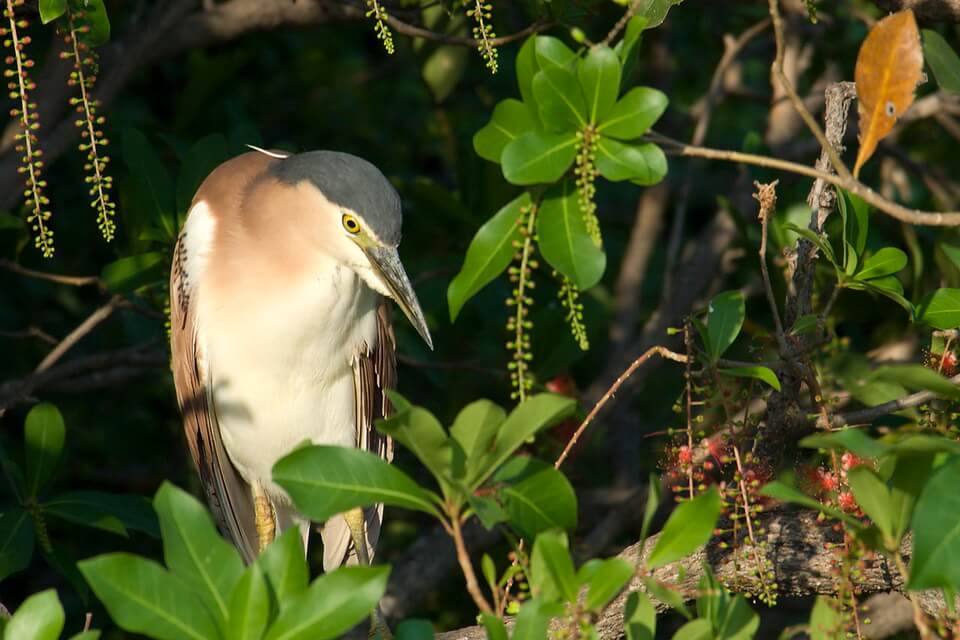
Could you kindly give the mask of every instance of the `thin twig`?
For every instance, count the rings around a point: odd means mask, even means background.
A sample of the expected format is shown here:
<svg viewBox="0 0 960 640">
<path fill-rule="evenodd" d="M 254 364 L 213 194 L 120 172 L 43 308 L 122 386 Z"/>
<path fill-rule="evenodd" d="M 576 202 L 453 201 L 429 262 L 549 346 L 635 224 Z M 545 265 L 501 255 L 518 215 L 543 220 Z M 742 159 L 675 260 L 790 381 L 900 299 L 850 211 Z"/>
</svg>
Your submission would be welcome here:
<svg viewBox="0 0 960 640">
<path fill-rule="evenodd" d="M 0 267 L 14 273 L 36 279 L 72 286 L 78 286 L 97 285 L 102 287 L 102 280 L 97 276 L 73 276 L 48 273 L 27 268 L 8 260 L 0 260 Z"/>
<path fill-rule="evenodd" d="M 470 558 L 465 545 L 460 520 L 459 514 L 451 513 L 449 526 L 444 522 L 445 528 L 454 540 L 458 562 L 464 575 L 468 592 L 481 612 L 487 614 L 494 615 L 493 610 L 480 589 Z"/>
<path fill-rule="evenodd" d="M 868 423 L 880 417 L 906 409 L 919 406 L 941 395 L 931 391 L 921 391 L 871 407 L 845 413 L 834 414 L 830 419 L 829 426 L 835 428 L 850 424 L 857 424 Z M 953 384 L 960 385 L 960 373 L 947 380 Z"/>
<path fill-rule="evenodd" d="M 762 184 L 757 181 L 753 182 L 757 190 L 753 196 L 758 202 L 760 206 L 758 216 L 761 223 L 761 236 L 759 252 L 759 259 L 766 297 L 773 317 L 776 333 L 776 338 L 782 354 L 785 358 L 789 355 L 790 349 L 786 342 L 785 334 L 778 307 L 773 291 L 767 263 L 767 243 L 769 218 L 775 213 L 776 199 L 776 188 L 778 179 L 768 184 Z"/>
<path fill-rule="evenodd" d="M 53 348 L 35 368 L 34 374 L 42 373 L 48 369 L 54 364 L 72 347 L 80 340 L 105 320 L 110 317 L 120 304 L 122 300 L 119 296 L 113 296 L 109 302 L 97 309 Z"/>
<path fill-rule="evenodd" d="M 654 355 L 659 355 L 664 358 L 685 364 L 688 360 L 686 356 L 672 351 L 662 346 L 653 346 L 639 357 L 617 378 L 591 410 L 572 436 L 555 462 L 555 468 L 559 468 L 566 459 L 582 434 L 591 423 L 599 412 L 614 395 L 623 383 L 642 365 Z"/>
<path fill-rule="evenodd" d="M 449 45 L 453 45 L 475 47 L 483 45 L 484 41 L 469 37 L 439 33 L 414 25 L 404 22 L 388 14 L 384 20 L 391 28 L 404 35 Z M 546 30 L 553 26 L 552 21 L 538 20 L 527 27 L 517 32 L 503 36 L 486 40 L 486 44 L 496 47 L 520 40 L 532 34 Z"/>
</svg>

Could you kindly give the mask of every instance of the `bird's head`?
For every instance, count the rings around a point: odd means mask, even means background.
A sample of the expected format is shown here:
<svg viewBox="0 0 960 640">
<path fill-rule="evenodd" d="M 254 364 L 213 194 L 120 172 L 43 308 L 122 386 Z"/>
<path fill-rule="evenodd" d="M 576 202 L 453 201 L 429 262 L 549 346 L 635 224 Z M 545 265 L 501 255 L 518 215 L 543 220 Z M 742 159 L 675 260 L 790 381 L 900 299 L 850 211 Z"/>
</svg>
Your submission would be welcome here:
<svg viewBox="0 0 960 640">
<path fill-rule="evenodd" d="M 399 257 L 398 248 L 401 236 L 402 213 L 399 195 L 383 174 L 372 164 L 358 157 L 346 153 L 327 151 L 313 151 L 284 157 L 270 168 L 273 175 L 282 182 L 302 190 L 311 201 L 309 208 L 319 216 L 317 246 L 327 257 L 352 270 L 371 288 L 395 301 L 420 335 L 432 350 L 432 339 L 416 295 Z"/>
</svg>

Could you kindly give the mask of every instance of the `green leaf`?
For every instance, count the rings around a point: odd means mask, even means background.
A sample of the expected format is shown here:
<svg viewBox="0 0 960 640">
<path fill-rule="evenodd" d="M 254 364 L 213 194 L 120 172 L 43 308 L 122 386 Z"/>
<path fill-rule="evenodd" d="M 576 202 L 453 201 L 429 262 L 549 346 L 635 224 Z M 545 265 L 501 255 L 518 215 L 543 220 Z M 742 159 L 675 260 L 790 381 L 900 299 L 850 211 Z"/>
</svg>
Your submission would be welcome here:
<svg viewBox="0 0 960 640">
<path fill-rule="evenodd" d="M 948 288 L 940 288 L 925 297 L 917 306 L 916 320 L 941 330 L 950 330 L 960 327 L 960 289 Z"/>
<path fill-rule="evenodd" d="M 599 141 L 596 164 L 601 175 L 611 181 L 630 180 L 637 184 L 645 186 L 659 183 L 667 173 L 667 160 L 663 152 L 657 145 L 648 142 L 635 145 L 622 143 L 602 136 Z"/>
<path fill-rule="evenodd" d="M 621 65 L 616 53 L 606 45 L 601 44 L 591 47 L 586 56 L 580 59 L 577 66 L 577 77 L 585 99 L 587 120 L 594 124 L 601 122 L 616 102 L 620 90 L 621 70 Z"/>
<path fill-rule="evenodd" d="M 416 484 L 410 477 L 378 456 L 363 450 L 332 446 L 308 446 L 296 450 L 276 463 L 273 469 L 273 479 L 288 492 L 298 508 L 313 520 L 322 521 L 356 507 L 372 506 L 379 503 L 420 511 L 436 516 L 438 512 L 429 493 Z"/>
<path fill-rule="evenodd" d="M 559 39 L 551 36 L 537 36 L 535 39 L 535 47 L 536 61 L 540 68 L 559 67 L 571 67 L 576 59 L 575 53 Z"/>
<path fill-rule="evenodd" d="M 647 18 L 647 29 L 656 28 L 662 24 L 671 8 L 683 2 L 683 0 L 642 0 L 636 14 Z"/>
<path fill-rule="evenodd" d="M 803 447 L 832 450 L 849 451 L 858 456 L 865 458 L 876 459 L 885 454 L 889 448 L 885 443 L 872 439 L 861 429 L 847 427 L 836 431 L 815 434 L 802 439 L 799 444 Z"/>
<path fill-rule="evenodd" d="M 755 636 L 760 623 L 760 618 L 752 609 L 742 595 L 738 595 L 730 601 L 725 610 L 719 626 L 719 636 L 725 640 L 752 640 Z"/>
<path fill-rule="evenodd" d="M 110 292 L 130 292 L 142 286 L 160 281 L 165 271 L 165 255 L 160 252 L 149 252 L 143 254 L 125 257 L 117 260 L 106 265 L 101 272 L 101 277 Z"/>
<path fill-rule="evenodd" d="M 636 571 L 632 563 L 620 558 L 610 558 L 603 560 L 599 560 L 587 583 L 589 590 L 584 604 L 588 610 L 598 613 L 602 611 L 610 601 L 620 593 L 627 585 Z"/>
<path fill-rule="evenodd" d="M 536 43 L 539 38 L 535 35 L 531 35 L 524 43 L 521 47 L 517 55 L 516 62 L 516 71 L 518 87 L 522 100 L 527 105 L 534 105 L 532 85 L 534 75 L 539 71 L 539 63 L 536 56 Z M 532 114 L 537 110 L 534 108 L 530 110 Z"/>
<path fill-rule="evenodd" d="M 496 616 L 484 613 L 480 614 L 480 620 L 486 631 L 488 640 L 508 640 L 507 630 L 503 620 Z"/>
<path fill-rule="evenodd" d="M 898 383 L 910 390 L 924 390 L 931 391 L 939 395 L 956 400 L 960 398 L 960 386 L 955 385 L 946 378 L 934 371 L 918 364 L 905 364 L 901 365 L 886 365 L 879 367 L 869 376 L 868 380 L 879 380 Z"/>
<path fill-rule="evenodd" d="M 443 427 L 432 413 L 420 407 L 413 406 L 385 420 L 378 420 L 377 429 L 399 442 L 413 453 L 438 481 L 447 497 L 453 496 L 452 475 L 453 456 L 451 441 Z"/>
<path fill-rule="evenodd" d="M 198 598 L 186 585 L 155 562 L 128 553 L 111 553 L 80 562 L 78 568 L 117 625 L 126 631 L 143 634 L 158 640 L 209 640 L 220 636 L 214 620 Z"/>
<path fill-rule="evenodd" d="M 834 599 L 827 596 L 817 596 L 809 622 L 809 631 L 811 640 L 835 640 L 839 637 L 845 637 L 845 627 L 844 616 L 840 613 L 841 605 Z"/>
<path fill-rule="evenodd" d="M 175 217 L 175 208 L 173 183 L 166 169 L 147 138 L 136 129 L 126 128 L 122 135 L 122 152 L 125 163 L 134 181 L 137 193 L 136 204 L 144 208 L 147 221 L 161 224 L 171 238 L 175 237 L 177 232 Z"/>
<path fill-rule="evenodd" d="M 474 495 L 468 495 L 467 501 L 481 523 L 486 529 L 491 530 L 498 524 L 507 521 L 508 515 L 497 500 L 491 497 L 487 497 Z"/>
<path fill-rule="evenodd" d="M 521 239 L 520 229 L 517 223 L 521 216 L 521 208 L 530 206 L 530 196 L 525 192 L 503 207 L 477 231 L 467 250 L 463 265 L 448 287 L 447 296 L 451 322 L 455 321 L 464 304 L 485 286 L 507 268 L 515 251 L 513 243 Z"/>
<path fill-rule="evenodd" d="M 891 545 L 891 549 L 897 548 L 909 526 L 916 503 L 930 477 L 935 455 L 933 451 L 901 451 L 895 458 L 894 468 L 889 479 L 892 516 L 892 536 L 896 546 Z"/>
<path fill-rule="evenodd" d="M 847 281 L 844 286 L 851 289 L 868 291 L 882 295 L 894 301 L 912 315 L 915 313 L 912 305 L 903 295 L 903 287 L 899 280 L 894 276 L 885 276 L 865 281 Z"/>
<path fill-rule="evenodd" d="M 931 588 L 949 588 L 955 590 L 960 586 L 960 492 L 956 491 L 960 483 L 960 457 L 954 455 L 933 474 L 920 496 L 912 517 L 913 541 L 913 552 L 909 574 L 908 588 L 912 590 Z"/>
<path fill-rule="evenodd" d="M 229 616 L 225 635 L 232 640 L 260 640 L 269 622 L 270 612 L 270 596 L 266 580 L 259 563 L 252 563 L 244 572 L 232 590 L 229 601 Z M 291 529 L 297 530 L 297 526 Z"/>
<path fill-rule="evenodd" d="M 832 264 L 837 265 L 837 261 L 832 247 L 824 236 L 820 235 L 808 228 L 801 227 L 789 222 L 782 224 L 783 230 L 791 231 L 801 236 L 816 246 Z"/>
<path fill-rule="evenodd" d="M 638 57 L 636 52 L 640 42 L 642 33 L 648 24 L 648 20 L 645 16 L 633 15 L 628 22 L 621 42 L 616 45 L 615 50 L 618 54 L 622 63 L 622 78 L 629 78 Z"/>
<path fill-rule="evenodd" d="M 907 264 L 907 256 L 902 250 L 891 247 L 886 247 L 881 249 L 873 255 L 866 259 L 860 271 L 856 273 L 855 277 L 859 280 L 868 280 L 894 274 L 902 270 Z"/>
<path fill-rule="evenodd" d="M 574 132 L 554 133 L 535 131 L 523 134 L 508 144 L 504 150 L 501 158 L 503 174 L 507 181 L 519 185 L 528 185 L 553 182 L 562 177 L 572 164 L 575 158 L 577 138 Z"/>
<path fill-rule="evenodd" d="M 81 29 L 81 37 L 89 46 L 96 47 L 109 42 L 111 33 L 111 27 L 103 0 L 84 0 L 82 14 L 77 21 L 78 26 L 87 28 L 85 34 Z"/>
<path fill-rule="evenodd" d="M 630 593 L 625 603 L 624 612 L 624 629 L 627 640 L 654 640 L 656 629 L 656 611 L 653 604 L 647 595 L 641 591 L 635 591 Z"/>
<path fill-rule="evenodd" d="M 163 541 L 165 563 L 171 572 L 193 588 L 212 612 L 222 628 L 229 615 L 229 600 L 232 590 L 243 573 L 243 562 L 236 548 L 219 535 L 208 511 L 198 500 L 168 482 L 163 482 L 154 499 L 154 507 L 158 515 Z"/>
<path fill-rule="evenodd" d="M 473 145 L 476 152 L 480 157 L 499 164 L 502 153 L 507 144 L 522 134 L 535 129 L 537 126 L 526 104 L 514 99 L 507 99 L 498 103 L 489 122 L 473 136 Z"/>
<path fill-rule="evenodd" d="M 673 640 L 714 640 L 714 636 L 712 626 L 708 620 L 700 618 L 686 623 L 672 636 Z"/>
<path fill-rule="evenodd" d="M 738 367 L 719 369 L 719 373 L 730 376 L 759 379 L 778 391 L 782 388 L 779 381 L 774 371 L 767 367 L 763 366 L 748 366 L 746 367 Z"/>
<path fill-rule="evenodd" d="M 39 5 L 39 10 L 42 23 L 47 24 L 61 16 L 67 11 L 67 0 L 40 0 Z"/>
<path fill-rule="evenodd" d="M 745 304 L 742 294 L 738 291 L 728 291 L 719 294 L 712 299 L 709 305 L 706 320 L 706 327 L 709 338 L 707 348 L 707 353 L 712 363 L 716 362 L 733 343 L 740 331 L 745 317 Z"/>
<path fill-rule="evenodd" d="M 652 577 L 644 577 L 643 583 L 647 591 L 651 595 L 658 600 L 666 604 L 689 620 L 692 616 L 690 611 L 686 605 L 684 595 L 674 588 L 662 584 Z"/>
<path fill-rule="evenodd" d="M 42 403 L 33 407 L 27 415 L 24 426 L 26 492 L 31 496 L 36 497 L 46 488 L 55 470 L 63 450 L 65 438 L 65 427 L 63 417 L 55 405 L 48 403 Z"/>
<path fill-rule="evenodd" d="M 399 624 L 395 631 L 395 640 L 434 640 L 435 635 L 432 623 L 428 620 L 418 619 L 408 619 Z"/>
<path fill-rule="evenodd" d="M 570 415 L 574 410 L 576 405 L 573 399 L 560 395 L 548 393 L 541 393 L 530 397 L 516 407 L 503 422 L 488 454 L 483 456 L 478 464 L 478 474 L 471 479 L 468 487 L 471 491 L 479 487 L 497 469 L 525 442 L 540 430 L 553 425 Z"/>
<path fill-rule="evenodd" d="M 189 210 L 192 200 L 200 185 L 215 168 L 230 157 L 227 140 L 223 135 L 218 133 L 203 137 L 192 145 L 185 155 L 180 170 L 177 182 L 176 199 L 176 208 L 179 213 L 185 213 Z"/>
<path fill-rule="evenodd" d="M 493 483 L 500 488 L 497 492 L 508 520 L 524 538 L 533 539 L 541 532 L 551 529 L 573 530 L 577 520 L 577 502 L 573 488 L 565 476 L 551 465 L 529 457 L 517 457 L 507 462 L 493 477 Z"/>
<path fill-rule="evenodd" d="M 547 131 L 568 132 L 581 128 L 586 123 L 587 111 L 577 79 L 573 71 L 566 67 L 546 66 L 533 77 L 533 91 L 540 117 Z"/>
<path fill-rule="evenodd" d="M 28 512 L 18 507 L 9 507 L 0 513 L 0 581 L 11 575 L 28 567 L 32 558 L 34 545 L 34 528 L 32 519 Z"/>
<path fill-rule="evenodd" d="M 547 637 L 550 620 L 563 614 L 565 610 L 556 602 L 546 602 L 539 598 L 534 598 L 523 603 L 516 618 L 511 640 L 542 640 Z M 489 640 L 493 640 L 492 636 Z"/>
<path fill-rule="evenodd" d="M 44 513 L 72 522 L 126 536 L 128 529 L 139 530 L 159 539 L 160 533 L 157 518 L 149 501 L 141 496 L 130 494 L 113 494 L 96 491 L 72 491 L 55 496 L 41 505 Z"/>
<path fill-rule="evenodd" d="M 720 497 L 715 486 L 691 500 L 678 505 L 667 521 L 654 548 L 647 561 L 648 568 L 654 569 L 685 557 L 707 542 L 712 535 L 721 507 Z"/>
<path fill-rule="evenodd" d="M 481 399 L 471 403 L 462 409 L 455 419 L 450 431 L 451 438 L 458 443 L 465 460 L 458 463 L 455 456 L 455 475 L 459 478 L 471 479 L 477 471 L 477 465 L 483 453 L 489 450 L 499 428 L 506 417 L 506 413 L 501 407 L 489 400 Z M 458 464 L 464 467 L 461 471 L 456 470 Z"/>
<path fill-rule="evenodd" d="M 9 229 L 22 230 L 26 229 L 26 225 L 22 219 L 6 212 L 0 211 L 0 231 Z"/>
<path fill-rule="evenodd" d="M 65 620 L 64 610 L 54 589 L 49 589 L 30 596 L 23 602 L 7 623 L 2 637 L 12 640 L 20 639 L 39 640 L 57 640 L 60 636 Z"/>
<path fill-rule="evenodd" d="M 818 328 L 818 319 L 816 314 L 805 314 L 799 317 L 798 317 L 788 332 L 792 335 L 799 335 L 812 332 Z"/>
<path fill-rule="evenodd" d="M 644 507 L 644 511 L 641 528 L 640 541 L 645 541 L 654 517 L 659 507 L 661 500 L 661 491 L 659 477 L 652 472 L 648 478 L 648 489 L 647 496 Z"/>
<path fill-rule="evenodd" d="M 291 527 L 286 530 L 261 552 L 256 561 L 263 573 L 275 601 L 280 604 L 292 602 L 294 597 L 304 592 L 307 588 L 309 577 L 299 527 Z"/>
<path fill-rule="evenodd" d="M 539 248 L 544 258 L 548 263 L 582 290 L 588 289 L 600 281 L 606 267 L 606 255 L 602 248 L 597 246 L 589 235 L 575 186 L 569 180 L 547 192 L 538 212 L 536 224 Z"/>
<path fill-rule="evenodd" d="M 319 577 L 311 585 L 309 589 L 282 611 L 267 633 L 266 640 L 325 640 L 339 637 L 365 618 L 376 605 L 385 591 L 389 572 L 389 566 L 353 566 L 343 567 Z"/>
<path fill-rule="evenodd" d="M 845 230 L 844 237 L 855 249 L 857 256 L 861 256 L 866 246 L 869 226 L 869 206 L 862 198 L 843 189 L 838 189 L 840 195 L 838 205 L 845 223 Z"/>
<path fill-rule="evenodd" d="M 960 93 L 960 57 L 940 34 L 935 31 L 924 29 L 922 35 L 924 58 L 931 69 L 938 84 L 942 89 L 954 93 Z"/>
<path fill-rule="evenodd" d="M 884 481 L 871 469 L 861 465 L 850 469 L 847 473 L 848 482 L 858 504 L 878 528 L 883 536 L 885 546 L 890 550 L 895 550 L 900 542 L 894 538 L 893 507 L 889 491 Z"/>
<path fill-rule="evenodd" d="M 535 540 L 531 557 L 531 566 L 530 585 L 534 596 L 546 601 L 552 601 L 559 598 L 566 602 L 575 602 L 578 591 L 578 585 L 574 568 L 569 552 L 566 534 L 556 531 L 547 531 L 538 536 Z"/>
<path fill-rule="evenodd" d="M 606 117 L 602 119 L 598 127 L 599 133 L 606 137 L 622 140 L 632 140 L 644 135 L 661 116 L 668 105 L 668 97 L 662 92 L 653 88 L 643 87 L 636 87 L 627 92 L 611 109 Z"/>
</svg>

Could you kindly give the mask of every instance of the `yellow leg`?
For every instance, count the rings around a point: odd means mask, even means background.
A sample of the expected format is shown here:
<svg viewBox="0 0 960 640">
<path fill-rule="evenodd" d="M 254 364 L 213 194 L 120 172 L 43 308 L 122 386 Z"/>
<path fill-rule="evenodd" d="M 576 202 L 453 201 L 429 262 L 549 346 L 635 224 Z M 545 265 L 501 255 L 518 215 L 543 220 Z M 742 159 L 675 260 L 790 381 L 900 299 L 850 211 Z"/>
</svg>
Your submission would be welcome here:
<svg viewBox="0 0 960 640">
<path fill-rule="evenodd" d="M 343 514 L 351 534 L 359 563 L 365 565 L 370 565 L 370 557 L 366 542 L 365 519 L 364 512 L 360 507 Z M 380 637 L 384 640 L 389 640 L 393 638 L 392 634 L 381 613 L 378 605 L 371 614 L 371 625 L 368 638 Z"/>
<path fill-rule="evenodd" d="M 262 551 L 274 540 L 276 535 L 275 512 L 270 500 L 258 484 L 254 489 L 255 520 L 258 537 L 259 550 Z"/>
</svg>

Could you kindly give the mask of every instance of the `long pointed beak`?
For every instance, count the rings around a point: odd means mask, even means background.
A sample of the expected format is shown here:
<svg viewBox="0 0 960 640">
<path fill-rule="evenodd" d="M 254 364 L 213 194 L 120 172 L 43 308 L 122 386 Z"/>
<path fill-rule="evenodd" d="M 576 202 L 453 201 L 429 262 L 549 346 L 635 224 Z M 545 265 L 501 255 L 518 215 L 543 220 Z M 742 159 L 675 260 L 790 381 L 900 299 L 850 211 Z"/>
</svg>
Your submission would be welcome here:
<svg viewBox="0 0 960 640">
<path fill-rule="evenodd" d="M 371 264 L 384 284 L 389 290 L 393 298 L 430 349 L 433 349 L 432 339 L 415 292 L 403 267 L 396 248 L 386 247 L 371 247 L 364 250 Z"/>
</svg>

